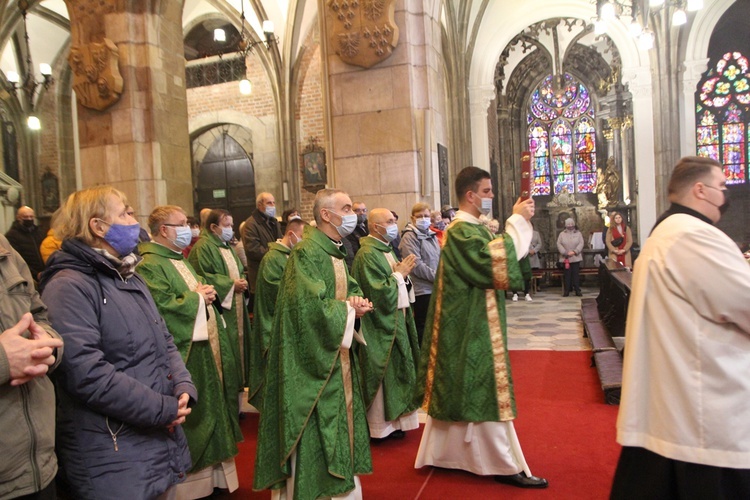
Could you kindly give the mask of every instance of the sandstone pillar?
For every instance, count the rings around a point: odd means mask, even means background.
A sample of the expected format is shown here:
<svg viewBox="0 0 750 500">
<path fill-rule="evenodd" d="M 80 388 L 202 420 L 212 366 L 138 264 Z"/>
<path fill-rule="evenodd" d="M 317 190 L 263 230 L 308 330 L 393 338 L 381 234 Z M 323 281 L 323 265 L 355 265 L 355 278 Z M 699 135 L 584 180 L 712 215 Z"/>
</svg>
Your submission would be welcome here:
<svg viewBox="0 0 750 500">
<path fill-rule="evenodd" d="M 439 209 L 439 186 L 437 144 L 448 145 L 445 122 L 443 74 L 441 64 L 441 31 L 437 9 L 434 2 L 396 1 L 394 19 L 399 31 L 398 44 L 389 58 L 367 69 L 343 63 L 331 43 L 331 32 L 334 28 L 332 5 L 337 2 L 322 1 L 318 4 L 325 10 L 325 33 L 327 73 L 332 152 L 328 153 L 330 177 L 328 184 L 348 191 L 353 200 L 365 201 L 370 209 L 379 206 L 394 210 L 399 214 L 401 227 L 407 222 L 413 203 L 424 201 Z"/>
<path fill-rule="evenodd" d="M 122 93 L 118 101 L 101 111 L 84 107 L 78 98 L 77 110 L 80 145 L 81 180 L 84 187 L 100 184 L 110 184 L 125 192 L 142 223 L 155 205 L 169 203 L 179 205 L 190 211 L 193 201 L 184 70 L 182 27 L 182 1 L 101 2 L 90 0 L 65 0 L 70 16 L 72 49 L 108 39 L 115 43 L 119 52 L 119 69 L 123 80 Z"/>
</svg>

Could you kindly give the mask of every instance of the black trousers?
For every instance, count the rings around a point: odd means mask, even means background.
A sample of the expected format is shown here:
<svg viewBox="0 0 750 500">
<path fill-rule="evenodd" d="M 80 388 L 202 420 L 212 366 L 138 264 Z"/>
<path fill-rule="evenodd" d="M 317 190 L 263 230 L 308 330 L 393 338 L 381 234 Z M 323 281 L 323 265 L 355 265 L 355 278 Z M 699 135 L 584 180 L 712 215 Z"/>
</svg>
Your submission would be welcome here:
<svg viewBox="0 0 750 500">
<path fill-rule="evenodd" d="M 421 348 L 424 329 L 431 296 L 431 294 L 415 296 L 415 301 L 412 307 L 420 347 Z"/>
<path fill-rule="evenodd" d="M 655 500 L 725 500 L 745 499 L 750 498 L 750 469 L 735 469 L 718 467 L 672 460 L 640 447 L 623 447 L 616 470 L 610 500 L 630 500 L 634 499 Z"/>
<path fill-rule="evenodd" d="M 565 291 L 570 292 L 574 290 L 577 292 L 580 292 L 580 278 L 579 274 L 580 262 L 571 262 L 569 269 L 564 269 L 564 275 Z"/>
<path fill-rule="evenodd" d="M 35 493 L 23 496 L 17 498 L 17 500 L 57 500 L 56 489 L 56 484 L 54 478 L 48 486 L 39 491 Z"/>
</svg>

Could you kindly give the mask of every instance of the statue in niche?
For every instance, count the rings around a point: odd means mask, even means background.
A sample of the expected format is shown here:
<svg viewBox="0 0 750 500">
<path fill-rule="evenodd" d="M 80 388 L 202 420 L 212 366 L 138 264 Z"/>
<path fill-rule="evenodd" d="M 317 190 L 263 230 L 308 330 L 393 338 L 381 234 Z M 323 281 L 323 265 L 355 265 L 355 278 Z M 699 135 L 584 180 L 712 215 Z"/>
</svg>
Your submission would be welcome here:
<svg viewBox="0 0 750 500">
<path fill-rule="evenodd" d="M 547 205 L 549 207 L 558 207 L 581 206 L 582 202 L 576 200 L 575 195 L 569 192 L 567 186 L 563 186 L 562 188 L 553 198 Z"/>
<path fill-rule="evenodd" d="M 600 166 L 597 170 L 597 182 L 595 190 L 598 198 L 598 209 L 604 209 L 617 205 L 620 182 L 620 177 L 615 165 L 615 161 L 613 157 L 609 157 L 603 170 Z"/>
</svg>

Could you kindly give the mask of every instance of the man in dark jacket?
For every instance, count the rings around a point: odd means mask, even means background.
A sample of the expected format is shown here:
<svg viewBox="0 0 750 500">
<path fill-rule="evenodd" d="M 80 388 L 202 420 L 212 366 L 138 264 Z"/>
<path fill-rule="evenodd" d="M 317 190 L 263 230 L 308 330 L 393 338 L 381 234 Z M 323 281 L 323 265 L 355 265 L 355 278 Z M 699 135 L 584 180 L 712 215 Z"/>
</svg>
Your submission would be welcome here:
<svg viewBox="0 0 750 500">
<path fill-rule="evenodd" d="M 35 282 L 38 282 L 39 275 L 44 269 L 44 263 L 39 249 L 42 242 L 46 236 L 35 223 L 35 214 L 33 209 L 27 206 L 23 206 L 17 210 L 16 220 L 6 234 L 7 239 L 10 244 L 21 256 L 27 264 Z"/>
<path fill-rule="evenodd" d="M 33 284 L 28 267 L 18 253 L 12 249 L 5 238 L 0 235 L 0 274 L 3 278 L 3 284 L 0 288 L 0 421 L 0 445 L 4 458 L 0 463 L 0 498 L 15 498 L 20 496 L 38 498 L 54 498 L 55 487 L 54 478 L 57 471 L 57 462 L 54 450 L 55 442 L 55 396 L 52 384 L 46 375 L 57 366 L 62 356 L 62 342 L 47 320 L 47 310 Z"/>
<path fill-rule="evenodd" d="M 241 235 L 242 241 L 247 258 L 248 268 L 248 282 L 250 295 L 254 297 L 258 268 L 263 257 L 268 251 L 268 244 L 282 237 L 279 223 L 276 217 L 275 197 L 270 193 L 264 192 L 258 195 L 256 199 L 256 208 L 245 222 Z M 252 308 L 252 298 L 248 308 Z"/>
<path fill-rule="evenodd" d="M 355 256 L 360 247 L 359 239 L 370 234 L 367 223 L 368 215 L 368 210 L 365 203 L 360 201 L 357 201 L 352 204 L 352 210 L 357 216 L 357 224 L 353 232 L 346 238 L 347 242 L 344 244 L 347 250 L 347 255 L 345 259 L 348 268 L 351 270 L 352 264 Z"/>
</svg>

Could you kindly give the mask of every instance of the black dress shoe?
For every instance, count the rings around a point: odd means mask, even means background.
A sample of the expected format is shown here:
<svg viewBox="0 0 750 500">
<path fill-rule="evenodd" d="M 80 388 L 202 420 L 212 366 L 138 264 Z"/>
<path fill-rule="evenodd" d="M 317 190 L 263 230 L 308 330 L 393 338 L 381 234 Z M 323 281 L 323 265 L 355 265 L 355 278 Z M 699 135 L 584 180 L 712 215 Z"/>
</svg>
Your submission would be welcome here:
<svg viewBox="0 0 750 500">
<path fill-rule="evenodd" d="M 569 292 L 567 291 L 563 293 L 563 297 L 567 297 L 569 296 Z"/>
<path fill-rule="evenodd" d="M 393 439 L 401 439 L 405 438 L 406 434 L 405 431 L 401 430 L 396 430 L 389 435 L 388 438 Z"/>
<path fill-rule="evenodd" d="M 548 487 L 548 482 L 546 479 L 534 476 L 528 476 L 523 472 L 512 475 L 498 475 L 494 477 L 497 482 L 523 488 L 529 488 L 542 489 Z"/>
<path fill-rule="evenodd" d="M 575 292 L 576 296 L 580 297 L 582 296 L 582 292 L 579 290 Z"/>
</svg>

